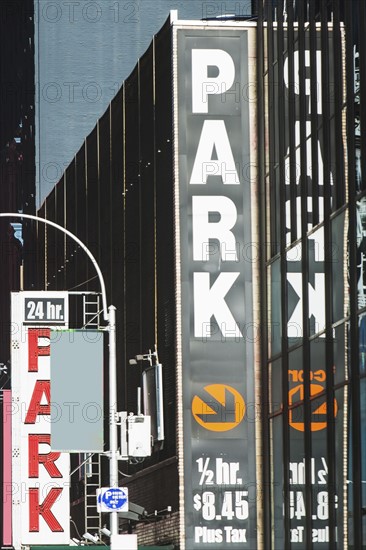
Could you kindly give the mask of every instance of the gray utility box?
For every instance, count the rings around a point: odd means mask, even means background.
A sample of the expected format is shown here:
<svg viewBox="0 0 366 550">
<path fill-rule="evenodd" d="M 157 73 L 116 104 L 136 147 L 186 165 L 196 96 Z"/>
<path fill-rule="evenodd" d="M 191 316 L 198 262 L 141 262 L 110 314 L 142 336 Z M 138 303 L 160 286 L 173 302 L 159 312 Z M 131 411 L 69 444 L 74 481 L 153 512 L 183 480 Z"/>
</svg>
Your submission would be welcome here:
<svg viewBox="0 0 366 550">
<path fill-rule="evenodd" d="M 127 431 L 128 453 L 128 457 L 146 457 L 151 455 L 152 446 L 151 443 L 151 417 L 143 415 L 131 415 L 127 417 Z"/>
<path fill-rule="evenodd" d="M 124 411 L 119 413 L 121 430 L 120 433 L 120 443 L 121 453 L 119 459 L 122 460 L 127 460 L 130 458 L 143 458 L 147 456 L 151 456 L 152 447 L 151 426 L 151 416 L 140 414 L 128 414 Z"/>
</svg>

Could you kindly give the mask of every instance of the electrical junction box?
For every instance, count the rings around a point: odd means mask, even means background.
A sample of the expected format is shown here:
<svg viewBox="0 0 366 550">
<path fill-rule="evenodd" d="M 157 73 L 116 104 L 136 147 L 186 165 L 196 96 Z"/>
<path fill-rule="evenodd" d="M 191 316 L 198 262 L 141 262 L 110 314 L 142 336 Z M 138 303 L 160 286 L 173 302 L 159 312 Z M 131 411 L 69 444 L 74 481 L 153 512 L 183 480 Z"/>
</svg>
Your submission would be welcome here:
<svg viewBox="0 0 366 550">
<path fill-rule="evenodd" d="M 151 456 L 151 451 L 152 447 L 151 442 L 151 417 L 143 415 L 131 415 L 127 417 L 127 428 L 128 450 L 128 457 L 144 457 Z"/>
</svg>

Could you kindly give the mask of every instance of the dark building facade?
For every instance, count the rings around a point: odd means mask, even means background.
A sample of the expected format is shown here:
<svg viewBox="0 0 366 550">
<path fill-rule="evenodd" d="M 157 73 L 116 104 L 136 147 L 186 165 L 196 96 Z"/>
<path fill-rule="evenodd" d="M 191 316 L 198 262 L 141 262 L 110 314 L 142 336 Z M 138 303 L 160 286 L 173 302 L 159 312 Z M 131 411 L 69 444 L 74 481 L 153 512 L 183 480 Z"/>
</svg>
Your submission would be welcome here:
<svg viewBox="0 0 366 550">
<path fill-rule="evenodd" d="M 34 45 L 33 1 L 3 3 L 1 7 L 1 47 L 0 70 L 1 94 L 0 119 L 0 129 L 1 165 L 0 206 L 1 212 L 17 212 L 26 211 L 35 214 L 34 175 Z M 6 285 L 7 290 L 1 296 L 2 337 L 0 342 L 1 348 L 0 362 L 7 362 L 10 356 L 9 339 L 7 326 L 10 309 L 10 290 L 19 288 L 20 243 L 19 238 L 14 241 L 14 232 L 20 228 L 9 225 L 9 221 L 4 218 L 0 220 L 1 233 L 2 277 L 2 286 Z"/>
<path fill-rule="evenodd" d="M 151 523 L 150 534 L 141 535 L 141 543 L 164 542 L 178 542 L 178 532 L 170 517 L 163 520 L 168 526 L 154 537 L 156 519 L 154 510 L 166 512 L 169 506 L 176 514 L 178 506 L 178 474 L 176 454 L 175 344 L 174 333 L 175 301 L 173 241 L 172 134 L 171 84 L 172 80 L 170 23 L 160 32 L 93 130 L 38 213 L 42 217 L 53 220 L 76 234 L 89 248 L 102 268 L 109 302 L 117 307 L 117 349 L 119 410 L 137 411 L 137 387 L 141 385 L 141 376 L 144 365 L 129 366 L 129 359 L 157 348 L 164 373 L 165 442 L 157 446 L 152 458 L 143 463 L 121 464 L 123 484 L 128 486 L 131 500 L 145 508 L 152 516 L 144 525 Z M 38 257 L 40 263 L 45 258 L 44 269 L 36 287 L 48 290 L 60 289 L 100 291 L 94 267 L 60 232 L 38 223 Z M 71 493 L 80 532 L 84 527 L 84 487 L 76 472 Z M 102 459 L 102 473 L 109 462 Z"/>
<path fill-rule="evenodd" d="M 120 484 L 129 486 L 131 500 L 148 510 L 145 519 L 129 525 L 121 520 L 121 529 L 137 531 L 140 544 L 171 544 L 182 550 L 216 548 L 265 549 L 357 549 L 366 548 L 366 411 L 364 263 L 365 193 L 362 177 L 366 153 L 361 137 L 366 86 L 366 50 L 362 31 L 366 23 L 366 9 L 363 2 L 262 1 L 253 6 L 258 22 L 166 22 L 39 211 L 39 216 L 52 220 L 72 231 L 91 249 L 103 271 L 109 300 L 117 309 L 118 410 L 137 411 L 136 393 L 145 365 L 129 366 L 129 360 L 156 347 L 163 367 L 164 390 L 165 442 L 156 444 L 152 456 L 142 462 L 122 463 Z M 185 273 L 181 221 L 185 215 L 188 241 L 195 226 L 182 174 L 194 171 L 188 154 L 201 131 L 194 113 L 204 113 L 205 105 L 193 107 L 190 71 L 190 51 L 215 49 L 217 60 L 237 39 L 256 62 L 253 74 L 237 54 L 232 66 L 242 72 L 224 92 L 215 88 L 216 70 L 207 69 L 211 93 L 226 100 L 208 97 L 207 121 L 224 121 L 234 156 L 241 138 L 251 152 L 237 160 L 238 181 L 217 164 L 227 143 L 204 134 L 211 145 L 208 160 L 217 171 L 213 179 L 185 181 L 195 188 L 213 189 L 218 179 L 224 189 L 239 189 L 221 202 L 237 206 L 242 227 L 238 244 L 251 253 L 231 260 L 221 251 L 219 266 L 211 260 L 215 250 L 207 248 L 207 269 L 218 281 L 222 273 L 232 273 L 221 264 L 239 264 L 243 270 L 245 297 L 254 336 L 237 329 L 233 337 L 219 322 L 217 310 L 212 313 L 203 348 L 201 338 L 184 339 L 195 322 L 188 288 L 195 275 Z M 202 350 L 202 365 L 209 355 L 211 335 L 232 345 L 213 379 L 225 389 L 220 411 L 224 410 L 231 394 L 235 408 L 244 394 L 247 414 L 230 416 L 236 434 L 245 426 L 242 436 L 253 455 L 238 456 L 235 437 L 222 436 L 224 420 L 216 424 L 218 444 L 213 436 L 200 455 L 193 452 L 183 437 L 191 424 L 195 450 L 209 437 L 194 422 L 207 425 L 220 399 L 211 386 L 211 410 L 195 411 L 185 373 L 192 375 L 192 387 L 201 382 L 199 369 L 194 371 L 187 357 L 199 363 L 197 349 Z M 99 291 L 96 273 L 81 251 L 52 228 L 37 225 L 37 263 L 42 266 L 32 284 L 38 289 Z M 72 517 L 81 530 L 85 525 L 85 484 L 77 472 L 71 480 Z M 233 378 L 234 350 L 237 340 L 244 345 L 243 368 L 244 387 Z M 240 316 L 240 284 L 234 299 L 221 300 Z M 209 213 L 208 225 L 221 222 L 219 205 Z M 193 108 L 185 129 L 182 102 Z M 239 96 L 224 95 L 238 81 Z M 224 484 L 226 470 L 243 472 L 244 478 L 230 474 Z M 102 478 L 106 478 L 107 460 L 102 458 Z M 193 469 L 197 462 L 199 477 L 195 488 Z M 255 417 L 249 416 L 249 403 L 254 405 Z M 220 243 L 220 234 L 206 244 Z M 230 238 L 232 226 L 225 228 Z"/>
<path fill-rule="evenodd" d="M 34 146 L 34 40 L 33 1 L 25 0 L 21 2 L 3 2 L 0 6 L 0 213 L 25 211 L 35 213 L 34 175 L 35 171 Z M 1 267 L 0 280 L 1 289 L 0 300 L 0 406 L 1 454 L 3 438 L 3 390 L 10 389 L 10 292 L 19 289 L 21 285 L 21 266 L 23 254 L 22 228 L 20 223 L 11 223 L 10 219 L 0 218 L 0 263 Z M 1 519 L 0 526 L 0 539 L 3 545 L 9 541 L 5 538 L 2 497 L 0 508 Z M 3 481 L 3 460 L 0 472 L 1 485 Z"/>
</svg>

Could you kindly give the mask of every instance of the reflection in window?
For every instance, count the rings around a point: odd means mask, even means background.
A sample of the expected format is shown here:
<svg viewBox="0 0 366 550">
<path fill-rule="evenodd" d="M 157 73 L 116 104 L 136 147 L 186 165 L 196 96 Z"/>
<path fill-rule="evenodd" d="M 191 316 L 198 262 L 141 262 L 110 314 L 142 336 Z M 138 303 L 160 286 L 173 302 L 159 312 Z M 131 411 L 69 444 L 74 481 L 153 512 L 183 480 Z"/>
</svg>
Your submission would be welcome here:
<svg viewBox="0 0 366 550">
<path fill-rule="evenodd" d="M 363 546 L 366 547 L 366 428 L 365 430 L 366 422 L 366 378 L 362 378 L 360 386 L 360 416 L 361 436 L 361 488 L 362 522 Z"/>
<path fill-rule="evenodd" d="M 346 274 L 347 266 L 347 253 L 346 249 L 348 226 L 346 220 L 345 212 L 341 212 L 331 221 L 331 235 L 332 241 L 331 248 L 331 252 L 332 286 L 332 313 L 333 311 L 332 319 L 334 323 L 344 318 L 347 314 L 347 309 L 348 305 L 345 298 L 349 295 L 348 288 L 348 282 Z M 345 285 L 347 285 L 347 289 L 345 290 Z"/>
<path fill-rule="evenodd" d="M 271 483 L 272 489 L 271 493 L 272 543 L 273 550 L 283 550 L 285 547 L 284 532 L 284 501 L 283 458 L 283 452 L 282 443 L 283 439 L 282 420 L 282 416 L 278 416 L 270 420 L 270 438 L 271 460 Z"/>
<path fill-rule="evenodd" d="M 282 362 L 280 358 L 272 363 L 269 364 L 269 374 L 270 378 L 269 383 L 269 393 L 270 391 L 269 400 L 269 410 L 270 414 L 281 410 L 283 405 L 282 394 Z"/>
<path fill-rule="evenodd" d="M 359 367 L 361 376 L 366 376 L 366 313 L 364 313 L 359 316 Z"/>
<path fill-rule="evenodd" d="M 306 539 L 305 535 L 306 519 L 307 515 L 306 510 L 306 494 L 305 490 L 307 482 L 305 473 L 306 465 L 304 442 L 304 406 L 300 405 L 291 411 L 289 436 L 290 434 L 289 480 L 288 478 L 289 488 L 289 499 L 287 511 L 290 521 L 290 536 L 291 548 L 302 550 L 306 550 Z"/>
<path fill-rule="evenodd" d="M 269 303 L 270 310 L 268 313 L 268 318 L 269 324 L 268 331 L 270 336 L 269 341 L 269 348 L 268 352 L 270 358 L 281 351 L 281 334 L 282 330 L 281 315 L 281 284 L 280 265 L 280 261 L 276 260 L 270 267 L 270 298 Z"/>
<path fill-rule="evenodd" d="M 362 197 L 357 203 L 357 275 L 358 307 L 362 308 L 366 306 L 366 197 Z"/>
<path fill-rule="evenodd" d="M 347 412 L 348 404 L 348 386 L 335 391 L 335 398 L 338 405 L 338 409 L 335 421 L 335 456 L 333 457 L 335 469 L 335 483 L 334 494 L 336 513 L 336 522 L 339 544 L 340 548 L 348 548 L 348 516 L 347 495 L 349 492 L 350 483 L 348 469 L 349 460 L 347 440 L 348 436 L 348 416 Z"/>
</svg>

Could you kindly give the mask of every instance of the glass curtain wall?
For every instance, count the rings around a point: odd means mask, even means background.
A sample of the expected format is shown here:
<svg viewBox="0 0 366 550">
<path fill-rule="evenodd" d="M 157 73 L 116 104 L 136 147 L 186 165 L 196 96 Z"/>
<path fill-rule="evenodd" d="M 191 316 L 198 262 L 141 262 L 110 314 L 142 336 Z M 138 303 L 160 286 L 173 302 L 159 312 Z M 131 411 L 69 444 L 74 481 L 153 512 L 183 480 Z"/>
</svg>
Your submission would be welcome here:
<svg viewBox="0 0 366 550">
<path fill-rule="evenodd" d="M 266 461 L 264 506 L 267 525 L 265 547 L 273 549 L 366 549 L 366 276 L 364 271 L 366 248 L 366 198 L 362 175 L 365 171 L 366 151 L 361 136 L 366 114 L 361 107 L 366 98 L 365 7 L 364 2 L 332 0 L 319 2 L 311 1 L 264 0 L 258 3 L 258 82 L 260 102 L 260 137 L 263 147 L 261 167 L 262 197 L 261 211 L 266 213 L 262 229 L 263 248 L 262 293 L 265 297 L 262 312 L 268 337 L 261 347 L 266 367 L 263 401 L 269 403 L 264 435 Z"/>
</svg>

